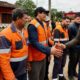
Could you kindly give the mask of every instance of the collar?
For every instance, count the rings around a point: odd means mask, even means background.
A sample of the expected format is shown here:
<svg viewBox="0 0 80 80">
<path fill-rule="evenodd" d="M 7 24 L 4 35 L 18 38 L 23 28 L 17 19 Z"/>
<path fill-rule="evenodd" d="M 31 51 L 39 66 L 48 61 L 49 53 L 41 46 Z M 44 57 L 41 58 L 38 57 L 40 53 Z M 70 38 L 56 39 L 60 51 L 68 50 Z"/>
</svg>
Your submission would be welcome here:
<svg viewBox="0 0 80 80">
<path fill-rule="evenodd" d="M 43 26 L 44 26 L 43 23 L 43 22 L 36 18 L 37 21 Z"/>
<path fill-rule="evenodd" d="M 12 21 L 11 26 L 12 33 L 13 32 L 17 32 L 21 33 L 23 31 L 21 31 L 15 27 L 14 23 Z"/>
<path fill-rule="evenodd" d="M 13 22 L 11 24 L 11 28 L 12 32 L 17 32 L 16 28 Z"/>
</svg>

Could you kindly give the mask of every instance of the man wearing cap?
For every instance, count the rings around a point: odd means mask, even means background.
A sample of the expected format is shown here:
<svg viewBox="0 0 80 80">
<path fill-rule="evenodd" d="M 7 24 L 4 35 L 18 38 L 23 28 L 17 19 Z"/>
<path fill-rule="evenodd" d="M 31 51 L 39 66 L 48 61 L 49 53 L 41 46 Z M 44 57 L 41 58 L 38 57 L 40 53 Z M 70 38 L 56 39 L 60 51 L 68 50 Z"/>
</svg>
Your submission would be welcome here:
<svg viewBox="0 0 80 80">
<path fill-rule="evenodd" d="M 29 53 L 28 60 L 30 62 L 31 70 L 29 72 L 29 79 L 32 80 L 44 80 L 45 74 L 46 60 L 46 55 L 50 55 L 51 54 L 56 56 L 57 57 L 61 56 L 63 51 L 59 48 L 60 49 L 55 48 L 59 45 L 57 44 L 54 46 L 50 48 L 49 46 L 48 48 L 47 41 L 48 43 L 47 39 L 48 41 L 47 31 L 48 33 L 46 23 L 44 22 L 46 17 L 46 13 L 49 11 L 47 11 L 43 8 L 42 7 L 38 7 L 35 11 L 35 19 L 33 19 L 30 23 L 28 27 L 29 39 L 29 51 L 28 49 Z"/>
</svg>

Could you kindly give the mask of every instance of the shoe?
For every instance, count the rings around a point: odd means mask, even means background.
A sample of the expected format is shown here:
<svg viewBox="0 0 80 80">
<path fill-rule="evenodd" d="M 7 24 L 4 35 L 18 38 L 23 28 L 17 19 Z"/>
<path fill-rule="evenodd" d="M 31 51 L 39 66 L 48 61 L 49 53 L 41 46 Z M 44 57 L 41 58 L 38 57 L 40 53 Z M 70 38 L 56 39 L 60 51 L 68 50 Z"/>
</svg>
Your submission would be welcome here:
<svg viewBox="0 0 80 80">
<path fill-rule="evenodd" d="M 67 79 L 63 76 L 59 76 L 59 80 L 65 80 Z"/>
</svg>

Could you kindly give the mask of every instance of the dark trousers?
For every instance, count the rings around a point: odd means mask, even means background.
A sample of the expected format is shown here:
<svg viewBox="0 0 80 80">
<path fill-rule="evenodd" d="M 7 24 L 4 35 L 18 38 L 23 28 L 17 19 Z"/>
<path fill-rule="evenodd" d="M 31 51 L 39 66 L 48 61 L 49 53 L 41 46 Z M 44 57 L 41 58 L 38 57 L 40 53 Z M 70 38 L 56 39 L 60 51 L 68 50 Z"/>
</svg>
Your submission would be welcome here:
<svg viewBox="0 0 80 80">
<path fill-rule="evenodd" d="M 46 65 L 45 76 L 44 80 L 48 80 L 48 74 L 49 62 L 50 64 L 49 60 L 49 56 L 47 56 L 46 59 Z"/>
<path fill-rule="evenodd" d="M 22 75 L 16 78 L 19 80 L 27 80 L 27 74 L 26 73 Z"/>
<path fill-rule="evenodd" d="M 70 49 L 69 59 L 68 70 L 68 76 L 69 76 L 73 77 L 76 73 L 76 67 L 79 61 L 80 54 L 80 50 L 76 49 L 72 50 L 74 49 Z"/>
<path fill-rule="evenodd" d="M 19 80 L 27 80 L 27 74 L 25 72 L 24 74 L 17 77 L 15 77 Z M 5 80 L 4 77 L 3 80 Z"/>
<path fill-rule="evenodd" d="M 54 58 L 54 65 L 52 78 L 54 79 L 57 78 L 58 74 L 63 74 L 63 68 L 65 65 L 66 61 L 66 57 L 67 53 L 65 51 L 63 55 L 62 56 L 62 57 L 59 58 L 55 57 Z"/>
<path fill-rule="evenodd" d="M 37 61 L 31 62 L 31 68 L 32 68 L 30 72 L 29 73 L 29 80 L 44 80 L 45 74 L 46 63 L 46 59 L 45 59 L 41 61 Z"/>
</svg>

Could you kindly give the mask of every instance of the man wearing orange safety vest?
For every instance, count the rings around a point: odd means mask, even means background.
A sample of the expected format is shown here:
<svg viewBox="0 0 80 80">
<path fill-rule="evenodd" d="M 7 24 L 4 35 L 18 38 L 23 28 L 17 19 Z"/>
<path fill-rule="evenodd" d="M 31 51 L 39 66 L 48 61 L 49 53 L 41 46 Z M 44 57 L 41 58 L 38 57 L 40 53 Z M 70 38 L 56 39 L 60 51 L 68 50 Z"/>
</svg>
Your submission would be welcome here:
<svg viewBox="0 0 80 80">
<path fill-rule="evenodd" d="M 69 38 L 68 31 L 68 26 L 70 23 L 70 19 L 66 17 L 64 17 L 63 16 L 62 21 L 61 23 L 57 23 L 56 26 L 56 28 L 54 30 L 54 37 L 53 35 L 54 39 L 54 43 L 61 43 L 66 44 L 64 43 L 68 42 Z M 62 57 L 56 58 L 58 57 L 54 57 L 54 62 L 53 75 L 53 80 L 58 80 L 58 76 L 59 76 L 59 80 L 66 80 L 63 74 L 63 68 L 65 64 L 66 58 L 66 54 L 69 53 L 68 50 L 64 50 Z M 56 68 L 57 68 L 57 69 L 56 70 Z"/>
<path fill-rule="evenodd" d="M 28 56 L 28 48 L 27 44 L 28 36 L 27 32 L 24 28 L 24 26 L 28 17 L 25 11 L 21 9 L 17 8 L 18 9 L 14 9 L 12 13 L 12 20 L 13 20 L 11 24 L 6 28 L 0 32 L 0 73 L 2 73 L 3 80 L 27 80 L 26 73 L 26 66 L 27 60 L 26 60 Z M 0 79 L 1 80 L 1 76 Z"/>
<path fill-rule="evenodd" d="M 57 49 L 56 46 L 60 46 L 57 44 L 54 46 L 50 48 L 49 46 L 48 48 L 48 33 L 46 23 L 44 22 L 46 17 L 46 12 L 47 12 L 44 8 L 40 7 L 38 7 L 35 11 L 35 19 L 33 19 L 30 23 L 28 27 L 29 41 L 29 50 L 28 48 L 29 52 L 28 61 L 30 62 L 31 68 L 30 72 L 29 73 L 29 79 L 32 80 L 44 80 L 45 74 L 46 59 L 46 55 L 50 55 L 51 54 L 56 56 L 57 57 L 58 57 L 62 55 L 62 50 L 61 49 Z"/>
</svg>

